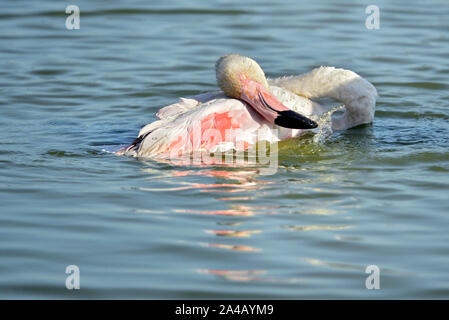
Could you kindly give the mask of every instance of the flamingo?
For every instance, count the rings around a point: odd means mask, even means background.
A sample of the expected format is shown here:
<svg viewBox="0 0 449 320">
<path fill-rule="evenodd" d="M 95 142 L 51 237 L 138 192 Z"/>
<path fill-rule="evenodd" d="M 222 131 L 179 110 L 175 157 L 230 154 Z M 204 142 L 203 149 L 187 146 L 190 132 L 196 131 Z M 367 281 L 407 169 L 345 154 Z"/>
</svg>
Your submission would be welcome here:
<svg viewBox="0 0 449 320">
<path fill-rule="evenodd" d="M 343 130 L 373 121 L 377 94 L 375 87 L 356 73 L 349 70 L 323 66 L 301 75 L 267 79 L 261 67 L 251 58 L 234 54 L 221 56 L 215 64 L 217 82 L 221 91 L 204 93 L 188 98 L 182 98 L 176 103 L 161 108 L 156 114 L 157 120 L 143 127 L 134 141 L 128 146 L 121 149 L 116 153 L 139 157 L 176 157 L 198 151 L 212 152 L 234 150 L 244 150 L 263 140 L 272 143 L 293 137 L 297 137 L 319 125 L 309 117 L 319 116 L 328 110 L 311 99 L 318 98 L 331 98 L 343 103 L 346 110 L 339 116 L 333 115 L 331 122 L 332 130 Z"/>
</svg>

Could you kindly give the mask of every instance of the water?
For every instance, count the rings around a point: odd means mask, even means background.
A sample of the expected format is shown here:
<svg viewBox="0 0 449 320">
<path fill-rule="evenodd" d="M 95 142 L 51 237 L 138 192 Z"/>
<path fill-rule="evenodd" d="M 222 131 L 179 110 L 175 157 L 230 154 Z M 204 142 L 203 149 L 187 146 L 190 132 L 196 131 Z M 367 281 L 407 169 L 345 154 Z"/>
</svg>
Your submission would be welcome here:
<svg viewBox="0 0 449 320">
<path fill-rule="evenodd" d="M 0 6 L 0 164 L 0 298 L 449 298 L 449 178 L 449 62 L 449 7 L 445 1 L 430 1 L 412 4 L 408 1 L 377 1 L 380 11 L 380 30 L 365 29 L 365 7 L 372 2 L 352 2 L 242 1 L 76 1 L 81 11 L 81 30 L 65 29 L 65 4 L 58 1 L 1 1 Z M 111 155 L 101 149 L 132 142 L 141 126 L 156 119 L 152 113 L 180 97 L 217 89 L 213 67 L 216 59 L 225 53 L 238 53 L 256 58 L 270 77 L 305 72 L 321 64 L 353 69 L 373 83 L 379 92 L 375 122 L 314 142 L 313 136 L 281 143 L 277 174 L 262 176 L 256 167 L 208 167 L 180 166 Z M 365 289 L 365 267 L 374 263 L 381 269 L 380 290 Z M 66 290 L 67 265 L 78 265 L 81 275 L 81 290 Z"/>
</svg>

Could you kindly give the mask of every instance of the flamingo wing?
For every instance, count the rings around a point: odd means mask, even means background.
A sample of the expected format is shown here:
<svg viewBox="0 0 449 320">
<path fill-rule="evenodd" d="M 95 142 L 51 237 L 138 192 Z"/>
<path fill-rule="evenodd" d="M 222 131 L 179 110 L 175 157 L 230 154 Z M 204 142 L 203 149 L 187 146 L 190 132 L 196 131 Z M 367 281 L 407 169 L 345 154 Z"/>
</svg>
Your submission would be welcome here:
<svg viewBox="0 0 449 320">
<path fill-rule="evenodd" d="M 261 139 L 260 128 L 263 135 L 262 139 L 272 142 L 279 139 L 272 133 L 270 125 L 248 106 L 239 100 L 227 98 L 217 98 L 195 105 L 190 101 L 190 109 L 185 108 L 182 112 L 174 112 L 175 105 L 171 105 L 160 110 L 161 119 L 147 126 L 152 131 L 146 131 L 146 136 L 141 142 L 137 152 L 139 156 L 154 155 L 160 155 L 165 157 L 169 155 L 176 157 L 189 154 L 193 151 L 222 152 L 232 149 L 237 150 L 244 150 Z"/>
</svg>

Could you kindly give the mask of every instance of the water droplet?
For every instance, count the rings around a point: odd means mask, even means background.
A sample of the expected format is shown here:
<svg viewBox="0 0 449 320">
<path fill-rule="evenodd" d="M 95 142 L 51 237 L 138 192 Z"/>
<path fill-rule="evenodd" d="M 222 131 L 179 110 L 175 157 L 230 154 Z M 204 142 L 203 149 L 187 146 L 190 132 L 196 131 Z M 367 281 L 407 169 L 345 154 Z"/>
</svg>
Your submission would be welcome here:
<svg viewBox="0 0 449 320">
<path fill-rule="evenodd" d="M 313 142 L 319 144 L 319 143 L 323 143 L 327 138 L 331 136 L 333 132 L 332 127 L 332 114 L 335 112 L 344 108 L 344 104 L 339 106 L 333 107 L 333 108 L 326 112 L 320 115 L 312 115 L 310 118 L 315 121 L 318 125 L 317 132 L 313 137 Z"/>
</svg>

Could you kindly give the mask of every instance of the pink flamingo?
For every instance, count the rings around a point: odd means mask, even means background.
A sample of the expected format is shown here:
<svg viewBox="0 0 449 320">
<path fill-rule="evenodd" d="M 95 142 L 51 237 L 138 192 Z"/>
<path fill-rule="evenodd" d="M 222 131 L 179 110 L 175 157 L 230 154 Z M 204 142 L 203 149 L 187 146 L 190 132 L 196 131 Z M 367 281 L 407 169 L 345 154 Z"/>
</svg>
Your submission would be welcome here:
<svg viewBox="0 0 449 320">
<path fill-rule="evenodd" d="M 176 103 L 162 108 L 155 114 L 159 119 L 143 127 L 134 142 L 116 153 L 140 157 L 176 157 L 198 151 L 212 152 L 232 150 L 244 150 L 260 141 L 267 141 L 271 143 L 298 136 L 309 130 L 317 127 L 317 123 L 309 118 L 326 112 L 325 108 L 310 99 L 326 97 L 342 102 L 345 106 L 344 114 L 332 117 L 332 130 L 343 130 L 373 121 L 377 92 L 373 85 L 352 71 L 330 67 L 320 67 L 302 75 L 268 79 L 259 65 L 250 58 L 233 54 L 220 57 L 216 63 L 216 74 L 218 85 L 222 91 L 201 94 L 187 99 L 182 98 Z"/>
</svg>

